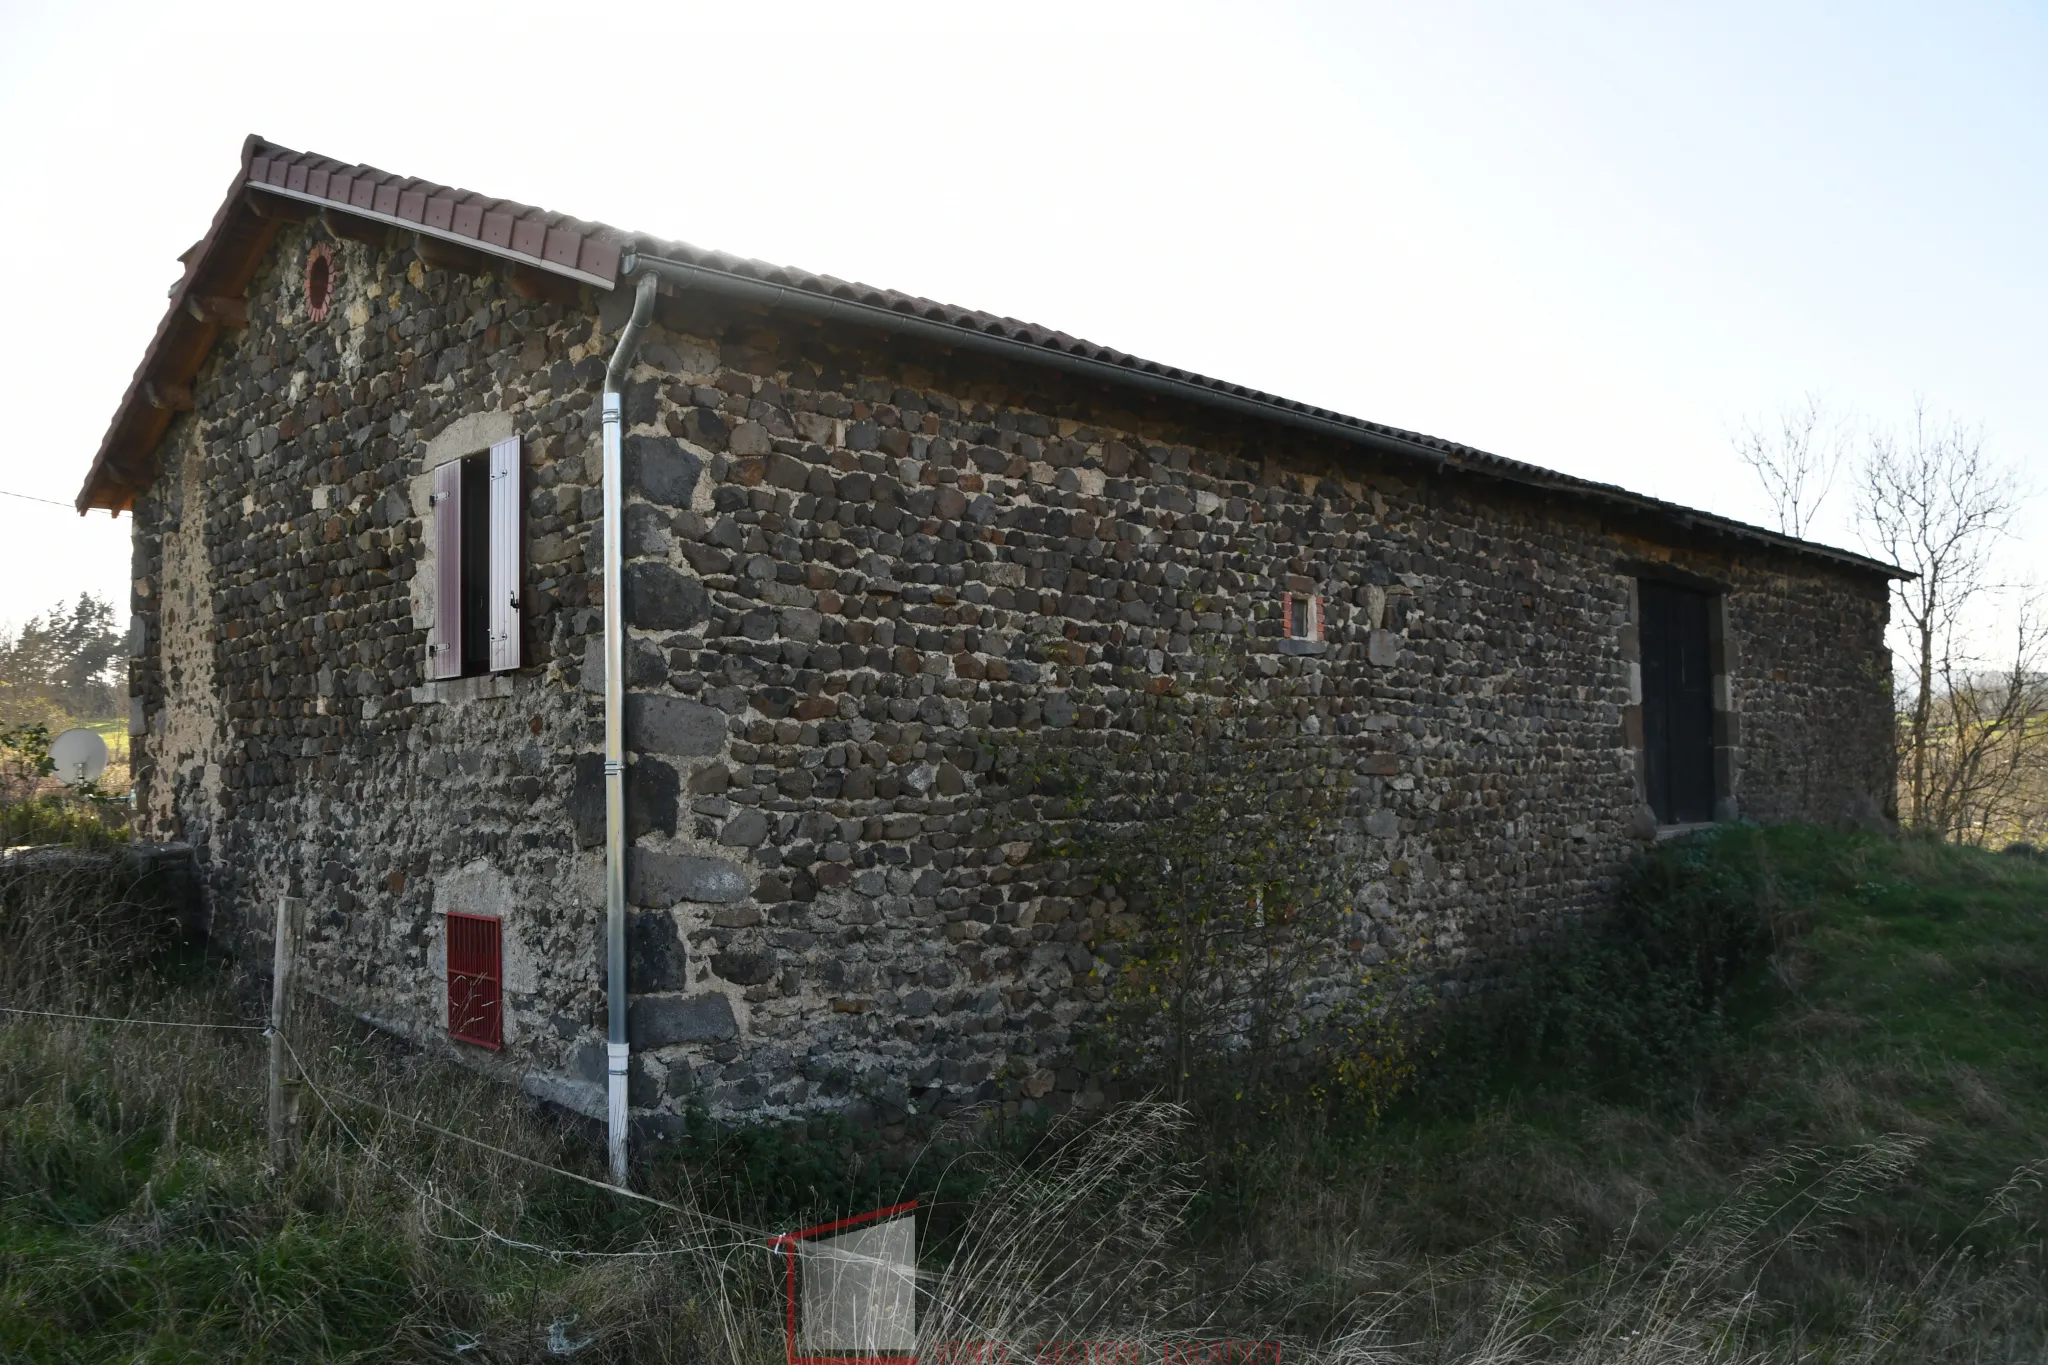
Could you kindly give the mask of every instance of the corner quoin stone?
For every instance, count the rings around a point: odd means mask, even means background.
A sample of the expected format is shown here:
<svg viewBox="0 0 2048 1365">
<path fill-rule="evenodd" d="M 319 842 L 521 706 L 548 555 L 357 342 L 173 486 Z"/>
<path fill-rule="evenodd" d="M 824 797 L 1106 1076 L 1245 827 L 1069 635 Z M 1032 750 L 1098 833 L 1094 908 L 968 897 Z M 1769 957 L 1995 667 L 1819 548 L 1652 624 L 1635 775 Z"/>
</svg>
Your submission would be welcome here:
<svg viewBox="0 0 2048 1365">
<path fill-rule="evenodd" d="M 658 850 L 635 848 L 628 852 L 628 898 L 635 905 L 664 908 L 680 901 L 720 904 L 745 899 L 752 891 L 752 882 L 738 866 L 723 859 L 666 853 Z"/>
<path fill-rule="evenodd" d="M 738 1028 L 731 1004 L 725 996 L 713 992 L 695 995 L 644 995 L 634 1000 L 629 1008 L 628 1034 L 635 1049 L 647 1049 L 688 1042 L 725 1041 L 737 1037 Z"/>
<path fill-rule="evenodd" d="M 625 612 L 633 625 L 649 630 L 687 630 L 703 621 L 709 607 L 703 584 L 696 578 L 687 576 L 665 564 L 643 561 L 628 565 L 624 577 Z"/>
<path fill-rule="evenodd" d="M 726 745 L 726 715 L 715 708 L 668 694 L 630 693 L 626 699 L 626 745 L 637 752 L 689 757 L 716 755 Z"/>
<path fill-rule="evenodd" d="M 702 469 L 702 462 L 674 439 L 636 435 L 624 438 L 622 454 L 626 488 L 656 504 L 681 509 L 690 507 Z"/>
</svg>

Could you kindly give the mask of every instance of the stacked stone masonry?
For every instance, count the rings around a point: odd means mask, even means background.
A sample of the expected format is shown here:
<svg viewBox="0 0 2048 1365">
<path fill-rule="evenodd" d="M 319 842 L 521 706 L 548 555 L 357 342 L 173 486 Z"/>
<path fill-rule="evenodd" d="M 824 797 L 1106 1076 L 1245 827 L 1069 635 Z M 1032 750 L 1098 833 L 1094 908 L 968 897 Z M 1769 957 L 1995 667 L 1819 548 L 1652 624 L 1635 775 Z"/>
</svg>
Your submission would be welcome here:
<svg viewBox="0 0 2048 1365">
<path fill-rule="evenodd" d="M 724 1115 L 840 1108 L 887 1123 L 974 1102 L 1063 1106 L 1100 1099 L 1070 1051 L 1105 992 L 1097 951 L 1117 902 L 1034 845 L 990 788 L 1003 748 L 1046 728 L 1128 731 L 1144 678 L 1191 674 L 1205 649 L 1237 660 L 1241 705 L 1267 733 L 1328 745 L 1354 775 L 1374 923 L 1361 954 L 1422 941 L 1453 992 L 1532 938 L 1597 907 L 1647 830 L 1637 780 L 1632 584 L 1657 568 L 1722 587 L 1725 671 L 1720 706 L 1727 810 L 1758 820 L 1868 818 L 1889 800 L 1885 582 L 1820 560 L 1608 522 L 1587 505 L 1032 370 L 683 297 L 663 297 L 626 393 L 631 1103 L 657 1128 L 695 1100 Z M 306 979 L 338 1005 L 591 1113 L 601 1109 L 604 1022 L 598 388 L 626 303 L 618 296 L 524 297 L 489 272 L 432 268 L 408 247 L 336 239 L 333 308 L 311 322 L 299 281 L 318 223 L 286 229 L 249 292 L 249 327 L 218 346 L 159 452 L 161 474 L 135 510 L 137 804 L 150 834 L 201 849 L 215 935 L 258 958 L 278 895 L 309 901 Z M 513 433 L 524 443 L 524 667 L 515 673 L 428 682 L 430 461 Z M 503 917 L 506 1048 L 492 1055 L 445 1041 L 442 916 L 455 910 Z M 1324 642 L 1283 638 L 1280 601 L 1290 591 L 1323 599 Z"/>
</svg>

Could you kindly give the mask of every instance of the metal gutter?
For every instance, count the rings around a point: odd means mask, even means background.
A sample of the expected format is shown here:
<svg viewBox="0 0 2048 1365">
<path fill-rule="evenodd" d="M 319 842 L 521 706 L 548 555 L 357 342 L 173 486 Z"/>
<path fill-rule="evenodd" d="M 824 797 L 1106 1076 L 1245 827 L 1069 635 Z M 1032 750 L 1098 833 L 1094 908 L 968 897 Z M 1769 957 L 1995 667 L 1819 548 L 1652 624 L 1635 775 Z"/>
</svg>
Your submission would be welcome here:
<svg viewBox="0 0 2048 1365">
<path fill-rule="evenodd" d="M 913 316 L 871 304 L 831 297 L 641 252 L 627 252 L 621 259 L 621 271 L 647 267 L 679 287 L 701 289 L 769 307 L 783 308 L 830 320 L 875 327 L 1116 384 L 1192 401 L 1268 421 L 1278 421 L 1319 434 L 1336 436 L 1435 466 L 1445 464 L 1445 454 L 1419 443 L 1361 429 L 1338 421 L 1206 387 L 1174 376 L 1152 373 L 950 323 Z"/>
<path fill-rule="evenodd" d="M 631 315 L 621 332 L 607 368 L 602 397 L 603 470 L 602 475 L 603 542 L 604 776 L 606 803 L 606 975 L 608 1003 L 608 1150 L 613 1183 L 623 1188 L 627 1185 L 629 1040 L 627 1027 L 626 856 L 623 726 L 624 691 L 622 418 L 622 391 L 641 334 L 653 310 L 659 280 L 649 272 L 639 277 Z"/>
<path fill-rule="evenodd" d="M 1634 493 L 1620 487 L 1586 481 L 1474 449 L 1442 450 L 1424 440 L 1332 414 L 1310 411 L 1271 396 L 1214 387 L 1190 377 L 1154 371 L 855 300 L 841 298 L 638 250 L 629 250 L 621 257 L 621 275 L 648 269 L 679 289 L 694 289 L 762 307 L 783 309 L 826 320 L 872 328 L 1051 369 L 1119 387 L 1136 389 L 1343 441 L 1440 470 L 1470 474 L 1586 501 L 1667 522 L 1683 530 L 1726 536 L 1892 578 L 1906 576 L 1898 568 L 1869 558 Z"/>
<path fill-rule="evenodd" d="M 475 250 L 483 254 L 515 262 L 609 291 L 615 287 L 614 282 L 596 274 L 501 248 L 476 238 L 385 213 L 333 201 L 324 197 L 250 179 L 247 188 L 437 239 Z"/>
</svg>

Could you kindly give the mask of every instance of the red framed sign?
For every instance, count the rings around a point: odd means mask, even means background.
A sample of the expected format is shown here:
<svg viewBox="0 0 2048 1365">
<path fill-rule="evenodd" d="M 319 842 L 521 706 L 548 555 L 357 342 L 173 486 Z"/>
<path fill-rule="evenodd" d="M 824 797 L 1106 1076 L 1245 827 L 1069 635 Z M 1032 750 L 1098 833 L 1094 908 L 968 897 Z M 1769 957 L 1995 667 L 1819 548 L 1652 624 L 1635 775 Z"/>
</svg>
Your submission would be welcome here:
<svg viewBox="0 0 2048 1365">
<path fill-rule="evenodd" d="M 789 1365 L 916 1365 L 915 1199 L 910 1201 L 774 1237 L 768 1246 L 784 1259 L 786 1360 Z"/>
</svg>

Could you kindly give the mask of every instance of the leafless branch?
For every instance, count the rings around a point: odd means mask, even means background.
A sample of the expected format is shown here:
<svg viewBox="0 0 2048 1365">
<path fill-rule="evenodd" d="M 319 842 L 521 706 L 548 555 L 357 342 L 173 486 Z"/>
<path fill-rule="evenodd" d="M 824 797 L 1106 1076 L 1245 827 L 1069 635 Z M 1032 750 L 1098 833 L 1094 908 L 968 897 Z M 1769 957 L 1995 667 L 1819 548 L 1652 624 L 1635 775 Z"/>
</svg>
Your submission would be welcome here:
<svg viewBox="0 0 2048 1365">
<path fill-rule="evenodd" d="M 2043 668 L 2048 635 L 2038 594 L 2022 601 L 2011 631 L 2012 654 L 1996 668 L 1979 668 L 1953 647 L 1943 650 L 1927 759 L 1927 823 L 1952 840 L 1982 845 L 2037 837 L 2048 820 L 2048 674 Z"/>
<path fill-rule="evenodd" d="M 1848 444 L 1844 428 L 1817 395 L 1808 392 L 1799 402 L 1785 406 L 1774 419 L 1746 419 L 1731 439 L 1737 456 L 1756 474 L 1772 504 L 1778 530 L 1788 535 L 1805 538 L 1835 481 Z"/>
<path fill-rule="evenodd" d="M 1959 630 L 1969 607 L 1991 589 L 1992 555 L 2016 518 L 2024 496 L 2015 473 L 1987 455 L 1981 430 L 1953 418 L 1935 418 L 1917 401 L 1911 422 L 1903 431 L 1872 430 L 1859 474 L 1857 510 L 1861 530 L 1872 552 L 1916 574 L 1915 579 L 1895 584 L 1895 596 L 1909 641 L 1908 680 L 1913 704 L 1906 739 L 1908 818 L 1916 825 L 1929 825 L 1935 815 L 1929 753 L 1935 738 L 1935 699 L 1943 684 L 1942 669 L 1961 657 Z"/>
</svg>

